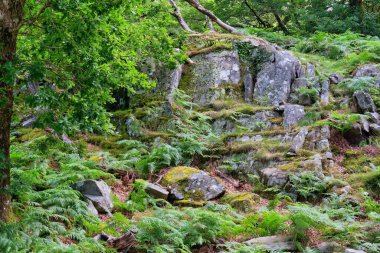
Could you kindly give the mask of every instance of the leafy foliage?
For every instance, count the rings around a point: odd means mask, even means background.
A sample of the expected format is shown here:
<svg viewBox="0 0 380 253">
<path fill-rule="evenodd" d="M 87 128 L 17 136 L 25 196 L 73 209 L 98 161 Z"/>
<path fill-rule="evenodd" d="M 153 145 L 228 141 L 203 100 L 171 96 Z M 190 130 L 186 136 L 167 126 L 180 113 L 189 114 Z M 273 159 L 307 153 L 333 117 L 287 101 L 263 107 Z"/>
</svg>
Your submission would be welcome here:
<svg viewBox="0 0 380 253">
<path fill-rule="evenodd" d="M 221 213 L 215 213 L 206 209 L 200 208 L 189 208 L 181 212 L 175 209 L 157 209 L 154 213 L 152 217 L 147 217 L 137 224 L 138 231 L 137 236 L 137 241 L 149 244 L 145 249 L 153 250 L 156 252 L 175 252 L 179 251 L 186 252 L 191 252 L 190 248 L 196 245 L 200 245 L 211 242 L 218 237 L 228 235 L 235 226 L 231 216 Z"/>
</svg>

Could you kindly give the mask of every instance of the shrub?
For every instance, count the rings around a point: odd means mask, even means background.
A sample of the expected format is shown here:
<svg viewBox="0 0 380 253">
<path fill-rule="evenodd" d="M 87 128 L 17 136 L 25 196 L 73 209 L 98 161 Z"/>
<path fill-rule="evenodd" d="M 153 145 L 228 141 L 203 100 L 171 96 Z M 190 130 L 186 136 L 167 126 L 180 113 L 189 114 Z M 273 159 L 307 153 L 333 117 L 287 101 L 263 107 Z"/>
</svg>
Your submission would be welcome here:
<svg viewBox="0 0 380 253">
<path fill-rule="evenodd" d="M 218 237 L 222 237 L 227 235 L 233 230 L 236 225 L 232 220 L 231 216 L 219 213 L 215 213 L 203 208 L 189 208 L 182 211 L 175 209 L 157 209 L 154 213 L 152 217 L 147 217 L 137 224 L 138 232 L 136 237 L 138 241 L 145 244 L 147 246 L 140 246 L 144 249 L 156 252 L 191 252 L 190 249 L 194 246 L 212 242 Z"/>
<path fill-rule="evenodd" d="M 299 174 L 291 174 L 289 177 L 290 185 L 291 187 L 291 191 L 294 192 L 303 199 L 312 199 L 314 200 L 321 196 L 326 190 L 327 188 L 326 182 L 322 179 L 316 176 L 314 173 L 310 172 L 303 172 Z"/>
</svg>

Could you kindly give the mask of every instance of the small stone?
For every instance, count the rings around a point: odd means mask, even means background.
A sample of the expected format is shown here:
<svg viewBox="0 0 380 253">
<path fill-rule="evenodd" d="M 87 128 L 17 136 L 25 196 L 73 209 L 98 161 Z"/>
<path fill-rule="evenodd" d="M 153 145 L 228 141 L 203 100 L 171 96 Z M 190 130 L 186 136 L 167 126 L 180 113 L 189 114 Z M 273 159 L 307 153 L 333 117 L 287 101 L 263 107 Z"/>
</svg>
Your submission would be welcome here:
<svg viewBox="0 0 380 253">
<path fill-rule="evenodd" d="M 362 250 L 357 250 L 348 248 L 346 249 L 345 249 L 344 253 L 366 253 L 366 252 Z"/>
<path fill-rule="evenodd" d="M 241 139 L 242 142 L 246 142 L 251 140 L 250 136 L 243 136 Z"/>
<path fill-rule="evenodd" d="M 253 138 L 253 140 L 258 142 L 263 141 L 263 136 L 261 135 L 255 135 Z"/>
<path fill-rule="evenodd" d="M 328 151 L 327 153 L 326 151 L 325 157 L 326 155 L 326 159 L 332 159 L 333 157 L 333 153 Z"/>
<path fill-rule="evenodd" d="M 84 181 L 78 182 L 74 185 L 74 189 L 75 189 L 82 193 L 83 196 L 87 199 L 91 201 L 99 212 L 111 212 L 114 206 L 113 205 L 111 195 L 111 190 L 109 186 L 103 181 L 90 180 L 86 180 Z"/>
<path fill-rule="evenodd" d="M 184 199 L 184 195 L 179 191 L 177 187 L 173 187 L 175 188 L 171 189 L 169 197 L 172 200 L 182 200 Z"/>
<path fill-rule="evenodd" d="M 341 248 L 339 244 L 335 242 L 323 242 L 317 245 L 317 249 L 322 253 L 333 253 L 337 252 L 338 248 L 340 250 Z"/>
<path fill-rule="evenodd" d="M 294 137 L 293 142 L 288 154 L 295 154 L 303 147 L 306 137 L 308 133 L 308 127 L 303 127 L 298 134 Z"/>
<path fill-rule="evenodd" d="M 146 192 L 153 197 L 158 199 L 162 199 L 167 200 L 168 198 L 169 192 L 163 187 L 155 184 L 149 183 L 147 183 L 145 187 L 145 192 Z"/>
<path fill-rule="evenodd" d="M 326 139 L 319 141 L 317 144 L 317 149 L 321 151 L 326 151 L 330 149 L 330 147 L 329 140 L 327 139 Z"/>
<path fill-rule="evenodd" d="M 369 118 L 369 120 L 371 123 L 380 124 L 380 114 L 376 112 L 367 112 L 366 114 Z"/>
<path fill-rule="evenodd" d="M 333 84 L 338 84 L 342 81 L 343 81 L 344 78 L 340 75 L 338 74 L 333 74 L 331 75 L 330 75 L 329 79 L 332 85 Z"/>
<path fill-rule="evenodd" d="M 369 126 L 371 134 L 375 135 L 376 136 L 380 136 L 380 125 L 376 124 L 370 124 Z"/>
<path fill-rule="evenodd" d="M 360 117 L 360 121 L 362 125 L 362 129 L 368 133 L 369 133 L 370 129 L 369 123 L 365 117 L 361 115 Z"/>
</svg>

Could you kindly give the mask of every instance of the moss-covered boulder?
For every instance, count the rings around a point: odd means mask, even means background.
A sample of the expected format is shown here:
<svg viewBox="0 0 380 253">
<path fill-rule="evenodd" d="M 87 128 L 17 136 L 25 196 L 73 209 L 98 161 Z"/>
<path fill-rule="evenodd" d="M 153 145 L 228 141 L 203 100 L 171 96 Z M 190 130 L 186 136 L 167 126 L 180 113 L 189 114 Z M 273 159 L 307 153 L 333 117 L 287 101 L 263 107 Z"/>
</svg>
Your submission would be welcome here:
<svg viewBox="0 0 380 253">
<path fill-rule="evenodd" d="M 226 194 L 220 201 L 221 203 L 230 205 L 234 208 L 240 211 L 245 212 L 251 212 L 254 208 L 256 204 L 260 201 L 260 197 L 258 195 L 248 192 L 243 192 L 239 193 L 234 193 Z"/>
<path fill-rule="evenodd" d="M 181 195 L 181 200 L 207 201 L 213 199 L 217 198 L 223 194 L 225 190 L 223 185 L 214 178 L 202 171 L 195 168 L 189 167 L 179 166 L 181 167 L 175 167 L 169 170 L 163 178 L 162 185 L 166 186 L 171 188 L 171 192 L 178 192 L 182 194 L 170 194 L 173 200 L 179 200 L 175 196 Z"/>
<path fill-rule="evenodd" d="M 183 166 L 180 166 L 172 168 L 164 175 L 162 183 L 163 186 L 169 186 L 178 185 L 185 181 L 191 176 L 191 175 L 202 172 L 200 170 L 195 168 Z"/>
</svg>

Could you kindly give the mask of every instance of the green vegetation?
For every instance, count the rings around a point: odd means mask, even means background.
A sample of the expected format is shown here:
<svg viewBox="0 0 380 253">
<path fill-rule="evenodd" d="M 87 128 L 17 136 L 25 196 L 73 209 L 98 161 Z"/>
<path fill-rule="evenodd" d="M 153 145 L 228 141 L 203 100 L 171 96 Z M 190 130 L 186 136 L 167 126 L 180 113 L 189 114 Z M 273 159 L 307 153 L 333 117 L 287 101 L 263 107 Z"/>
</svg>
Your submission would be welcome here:
<svg viewBox="0 0 380 253">
<path fill-rule="evenodd" d="M 299 252 L 315 252 L 319 242 L 333 242 L 338 253 L 350 248 L 372 253 L 380 253 L 380 147 L 379 126 L 370 100 L 370 113 L 356 113 L 352 95 L 359 90 L 369 93 L 380 112 L 380 0 L 267 0 L 104 0 L 2 0 L 0 4 L 0 253 L 43 253 L 184 252 L 202 252 L 265 253 L 262 245 L 249 246 L 249 239 L 273 236 L 290 239 Z M 306 104 L 303 110 L 287 111 L 287 104 Z M 102 185 L 90 190 L 81 188 L 88 182 Z M 282 93 L 288 97 L 274 103 L 271 99 Z M 364 65 L 370 73 L 356 75 Z M 207 192 L 219 195 L 206 202 Z M 267 89 L 266 95 L 259 98 L 260 89 Z M 288 128 L 283 125 L 293 120 L 297 123 Z M 355 136 L 359 141 L 358 147 L 351 144 Z M 203 75 L 195 73 L 198 67 Z M 191 177 L 204 171 L 199 177 Z"/>
</svg>

